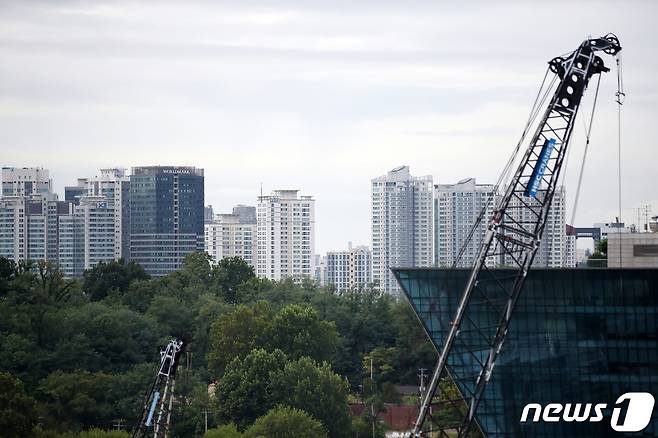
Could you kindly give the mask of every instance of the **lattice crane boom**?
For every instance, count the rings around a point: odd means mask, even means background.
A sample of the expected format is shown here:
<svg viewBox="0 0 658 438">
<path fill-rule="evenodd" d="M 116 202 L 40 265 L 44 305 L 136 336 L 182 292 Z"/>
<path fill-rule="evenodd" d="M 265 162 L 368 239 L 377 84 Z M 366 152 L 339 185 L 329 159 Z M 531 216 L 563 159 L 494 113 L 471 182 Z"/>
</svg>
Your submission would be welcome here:
<svg viewBox="0 0 658 438">
<path fill-rule="evenodd" d="M 175 339 L 170 341 L 160 353 L 161 357 L 160 363 L 150 387 L 145 397 L 143 408 L 138 422 L 133 431 L 132 438 L 142 438 L 146 437 L 161 438 L 169 438 L 171 427 L 171 414 L 174 400 L 175 378 L 180 356 L 186 346 L 183 340 Z"/>
<path fill-rule="evenodd" d="M 586 40 L 568 56 L 555 58 L 549 62 L 549 69 L 559 77 L 559 82 L 547 108 L 503 196 L 499 199 L 486 231 L 485 238 L 457 308 L 432 377 L 423 398 L 412 436 L 419 438 L 440 381 L 450 373 L 463 393 L 466 411 L 463 421 L 458 429 L 459 437 L 467 436 L 475 420 L 475 413 L 484 394 L 505 339 L 518 297 L 538 249 L 551 204 L 583 94 L 592 76 L 608 71 L 597 52 L 615 55 L 622 49 L 615 35 L 609 34 L 601 38 Z M 489 266 L 492 259 L 516 269 L 511 279 L 508 272 L 504 275 Z M 476 314 L 485 316 L 486 324 L 482 324 L 472 317 Z"/>
</svg>

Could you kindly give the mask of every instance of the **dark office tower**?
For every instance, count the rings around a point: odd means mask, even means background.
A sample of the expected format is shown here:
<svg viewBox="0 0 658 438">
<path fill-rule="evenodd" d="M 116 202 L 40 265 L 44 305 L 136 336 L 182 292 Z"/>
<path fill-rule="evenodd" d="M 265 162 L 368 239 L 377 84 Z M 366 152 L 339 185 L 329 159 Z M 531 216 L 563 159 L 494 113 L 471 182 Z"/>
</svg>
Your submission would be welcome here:
<svg viewBox="0 0 658 438">
<path fill-rule="evenodd" d="M 130 259 L 140 264 L 152 276 L 163 276 L 181 267 L 187 254 L 204 249 L 204 182 L 203 169 L 188 167 L 153 166 L 133 168 L 130 183 Z"/>
</svg>

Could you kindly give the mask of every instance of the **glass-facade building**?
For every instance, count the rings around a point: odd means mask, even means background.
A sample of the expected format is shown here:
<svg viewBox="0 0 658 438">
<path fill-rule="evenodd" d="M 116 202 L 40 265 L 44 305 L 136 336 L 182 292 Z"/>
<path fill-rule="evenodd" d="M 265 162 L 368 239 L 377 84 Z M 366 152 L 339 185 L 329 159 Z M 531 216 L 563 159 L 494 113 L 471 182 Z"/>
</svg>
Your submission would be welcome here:
<svg viewBox="0 0 658 438">
<path fill-rule="evenodd" d="M 130 259 L 140 264 L 152 276 L 163 276 L 181 267 L 187 253 L 204 250 L 204 182 L 203 169 L 188 167 L 153 166 L 133 168 L 130 183 Z"/>
<path fill-rule="evenodd" d="M 618 397 L 629 392 L 649 392 L 658 400 L 658 269 L 531 269 L 513 316 L 506 340 L 476 415 L 479 426 L 487 437 L 585 437 L 658 436 L 658 418 L 654 407 L 651 422 L 643 431 L 626 435 L 611 429 L 611 415 Z M 440 351 L 455 313 L 470 271 L 466 269 L 393 269 L 405 295 L 435 346 Z M 603 420 L 596 422 L 521 422 L 523 407 L 530 403 L 545 405 L 552 403 L 583 403 L 607 403 Z M 480 368 L 471 354 L 453 354 L 447 363 L 462 395 L 472 392 L 475 380 L 473 376 Z M 484 361 L 487 349 L 473 341 L 469 333 L 460 333 L 462 343 Z M 482 326 L 496 322 L 473 305 L 469 316 Z"/>
</svg>

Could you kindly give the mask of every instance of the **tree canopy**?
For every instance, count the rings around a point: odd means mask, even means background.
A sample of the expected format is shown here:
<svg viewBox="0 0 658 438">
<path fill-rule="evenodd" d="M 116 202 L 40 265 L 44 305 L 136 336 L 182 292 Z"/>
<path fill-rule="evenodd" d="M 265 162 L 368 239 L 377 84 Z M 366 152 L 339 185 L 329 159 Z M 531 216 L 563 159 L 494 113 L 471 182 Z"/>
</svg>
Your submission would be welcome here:
<svg viewBox="0 0 658 438">
<path fill-rule="evenodd" d="M 10 438 L 16 438 L 29 437 L 33 436 L 33 431 L 37 421 L 36 401 L 26 393 L 21 382 L 17 379 L 8 373 L 0 372 L 0 430 L 3 436 Z"/>
<path fill-rule="evenodd" d="M 392 384 L 415 384 L 418 364 L 430 368 L 436 354 L 407 305 L 373 289 L 341 292 L 306 281 L 300 284 L 289 279 L 277 282 L 255 277 L 253 270 L 241 258 L 224 259 L 215 264 L 206 253 L 189 254 L 182 268 L 162 278 L 149 278 L 138 265 L 121 261 L 99 264 L 80 279 L 66 279 L 53 263 L 0 260 L 0 386 L 0 430 L 6 431 L 22 423 L 33 435 L 39 438 L 87 438 L 123 436 L 120 432 L 104 432 L 119 426 L 128 431 L 141 411 L 144 392 L 152 379 L 160 348 L 173 337 L 184 337 L 191 341 L 181 362 L 176 385 L 177 400 L 172 417 L 172 437 L 202 437 L 207 420 L 209 429 L 231 438 L 264 432 L 275 434 L 280 423 L 291 430 L 301 424 L 319 436 L 338 437 L 358 435 L 359 420 L 351 421 L 348 402 L 360 399 L 366 386 L 381 400 L 393 400 Z M 375 383 L 369 383 L 365 365 L 373 357 Z M 4 394 L 17 394 L 12 405 Z"/>
</svg>

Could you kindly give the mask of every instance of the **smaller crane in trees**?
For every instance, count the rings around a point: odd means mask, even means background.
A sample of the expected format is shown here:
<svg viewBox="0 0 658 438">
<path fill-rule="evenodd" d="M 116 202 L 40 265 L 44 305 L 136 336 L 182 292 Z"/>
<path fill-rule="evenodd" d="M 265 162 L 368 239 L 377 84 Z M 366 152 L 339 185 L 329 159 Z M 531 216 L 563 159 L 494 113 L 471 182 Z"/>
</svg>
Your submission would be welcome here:
<svg viewBox="0 0 658 438">
<path fill-rule="evenodd" d="M 143 438 L 147 437 L 160 438 L 169 438 L 171 427 L 171 413 L 173 404 L 176 372 L 180 356 L 185 347 L 185 342 L 179 339 L 175 339 L 170 341 L 164 349 L 160 351 L 161 358 L 159 367 L 146 395 L 141 415 L 138 422 L 133 431 L 132 438 Z"/>
</svg>

